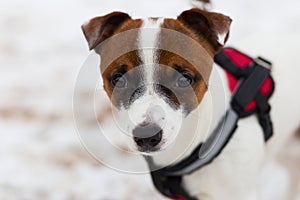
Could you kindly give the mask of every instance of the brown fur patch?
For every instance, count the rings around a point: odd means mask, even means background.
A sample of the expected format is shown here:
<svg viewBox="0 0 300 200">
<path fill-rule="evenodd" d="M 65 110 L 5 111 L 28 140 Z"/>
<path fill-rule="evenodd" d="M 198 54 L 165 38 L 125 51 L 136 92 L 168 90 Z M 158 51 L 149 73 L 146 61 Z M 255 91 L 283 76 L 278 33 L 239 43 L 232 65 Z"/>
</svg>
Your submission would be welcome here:
<svg viewBox="0 0 300 200">
<path fill-rule="evenodd" d="M 133 49 L 137 49 L 137 38 L 138 30 L 134 30 L 140 28 L 143 21 L 139 19 L 135 20 L 128 20 L 119 27 L 114 34 L 122 33 L 127 31 L 131 31 L 127 34 L 125 34 L 120 37 L 113 37 L 107 41 L 107 43 L 101 46 L 98 50 L 101 56 L 101 62 L 100 66 L 102 74 L 104 84 L 104 88 L 112 102 L 116 103 L 117 99 L 113 97 L 113 92 L 114 88 L 112 86 L 110 81 L 113 76 L 122 65 L 127 73 L 128 72 L 141 64 L 138 54 L 138 50 L 129 51 Z"/>
<path fill-rule="evenodd" d="M 116 30 L 115 34 L 117 34 L 121 32 L 127 31 L 133 29 L 140 28 L 142 26 L 143 20 L 141 19 L 134 19 L 129 20 L 122 24 L 119 29 Z"/>
<path fill-rule="evenodd" d="M 171 19 L 167 18 L 168 19 L 165 19 L 162 25 L 162 28 L 171 29 L 179 32 L 184 34 L 188 36 L 202 45 L 204 49 L 206 49 L 211 57 L 213 57 L 214 56 L 216 52 L 215 50 L 209 42 L 210 41 L 205 40 L 205 36 L 200 36 L 192 30 L 186 26 L 181 22 L 180 21 L 175 19 Z M 174 41 L 172 42 L 176 44 L 176 41 Z"/>
<path fill-rule="evenodd" d="M 104 83 L 104 88 L 108 95 L 110 99 L 112 99 L 113 89 L 114 89 L 111 84 L 110 81 L 111 77 L 113 77 L 115 73 L 119 70 L 119 67 L 124 67 L 124 70 L 127 72 L 131 71 L 133 68 L 138 67 L 141 63 L 138 56 L 138 51 L 134 51 L 127 53 L 118 58 L 111 63 L 102 74 Z"/>
<path fill-rule="evenodd" d="M 102 74 L 108 66 L 110 68 L 119 67 L 115 63 L 119 64 L 123 61 L 127 63 L 133 61 L 130 66 L 136 62 L 137 55 L 137 51 L 132 51 L 137 49 L 137 44 L 138 30 L 142 25 L 143 21 L 140 19 L 134 20 L 130 19 L 125 22 L 118 28 L 114 34 L 115 36 L 122 32 L 122 35 L 116 36 L 110 38 L 102 44 L 96 49 L 94 50 L 101 55 L 101 62 L 100 66 Z M 125 55 L 129 56 L 127 62 Z M 115 62 L 115 59 L 118 59 L 118 62 Z M 136 56 L 136 58 L 132 57 Z M 111 70 L 113 69 L 108 69 Z"/>
<path fill-rule="evenodd" d="M 136 84 L 140 82 L 138 74 L 136 74 L 138 70 L 131 70 L 140 65 L 140 62 L 138 54 L 137 37 L 138 37 L 139 29 L 142 25 L 143 21 L 140 19 L 132 20 L 128 14 L 120 12 L 114 12 L 104 16 L 94 18 L 82 26 L 85 36 L 89 44 L 90 49 L 94 49 L 101 57 L 100 69 L 103 79 L 105 91 L 113 103 L 123 105 L 129 102 L 134 94 L 137 89 L 132 86 L 132 84 Z M 127 78 L 130 78 L 131 87 L 126 90 L 115 89 L 112 81 L 117 73 L 120 75 L 119 69 L 123 69 L 122 74 L 126 74 Z"/>
<path fill-rule="evenodd" d="M 109 14 L 104 16 L 98 17 L 96 17 L 92 19 L 87 23 L 81 26 L 84 34 L 88 42 L 90 50 L 95 48 L 98 44 L 102 42 L 109 37 L 112 36 L 115 31 L 119 26 L 119 25 L 123 23 L 127 20 L 131 19 L 129 15 L 125 13 L 119 12 L 113 12 Z"/>
<path fill-rule="evenodd" d="M 160 38 L 162 38 L 160 42 L 161 49 L 165 49 L 174 52 L 175 49 L 175 53 L 180 53 L 180 56 L 184 58 L 189 61 L 193 65 L 188 65 L 198 70 L 204 80 L 208 82 L 212 68 L 213 62 L 213 58 L 216 52 L 213 49 L 209 42 L 205 40 L 198 37 L 196 33 L 195 33 L 190 29 L 184 26 L 180 21 L 172 19 L 165 19 L 162 25 L 163 30 L 166 29 L 170 29 L 180 33 L 186 36 L 188 38 L 184 38 L 177 34 L 170 33 L 167 31 L 162 31 Z"/>
<path fill-rule="evenodd" d="M 202 54 L 200 50 L 193 45 L 192 46 L 190 41 L 183 42 L 178 40 L 182 38 L 173 38 L 167 35 L 168 34 L 166 31 L 166 36 L 160 36 L 163 37 L 162 41 L 162 46 L 174 45 L 167 49 L 183 49 L 178 51 L 184 51 L 189 60 L 187 60 L 179 55 L 166 51 L 160 51 L 159 59 L 159 63 L 173 68 L 174 69 L 179 66 L 185 71 L 187 72 L 197 79 L 193 86 L 193 92 L 187 92 L 178 96 L 182 98 L 180 101 L 186 103 L 189 109 L 187 110 L 191 110 L 197 107 L 197 105 L 201 102 L 204 95 L 207 90 L 208 85 L 206 84 L 208 83 L 213 63 L 213 58 L 215 51 L 211 44 L 205 39 L 200 37 L 192 30 L 184 25 L 183 23 L 178 20 L 172 19 L 165 19 L 162 25 L 162 28 L 175 30 L 188 36 L 192 40 L 197 42 L 206 52 Z"/>
<path fill-rule="evenodd" d="M 190 111 L 196 108 L 201 101 L 204 95 L 207 90 L 207 84 L 203 77 L 199 72 L 193 65 L 183 58 L 173 53 L 166 51 L 161 50 L 159 56 L 159 63 L 163 65 L 168 66 L 175 70 L 179 73 L 188 73 L 194 78 L 194 82 L 191 88 L 187 88 L 183 90 L 178 90 L 174 92 L 176 93 L 170 96 L 175 103 L 185 104 L 186 110 Z M 158 77 L 162 77 L 170 83 L 176 80 L 172 80 L 173 78 L 168 79 L 168 78 L 172 72 L 166 68 L 164 68 L 159 70 Z"/>
<path fill-rule="evenodd" d="M 203 40 L 203 39 L 209 42 L 212 47 L 213 47 L 214 53 L 218 52 L 222 46 L 222 44 L 226 42 L 228 38 L 230 25 L 232 20 L 227 16 L 220 14 L 221 13 L 207 12 L 207 11 L 194 8 L 183 12 L 180 15 L 177 19 L 193 32 L 197 35 L 197 37 Z M 225 35 L 225 37 L 224 41 L 221 41 L 220 35 Z"/>
<path fill-rule="evenodd" d="M 228 17 L 221 14 L 209 12 L 197 9 L 192 9 L 183 12 L 177 19 L 165 19 L 162 25 L 162 29 L 170 29 L 181 33 L 189 37 L 185 38 L 177 34 L 168 33 L 168 31 L 162 31 L 159 42 L 162 47 L 161 49 L 171 49 L 168 51 L 161 50 L 159 54 L 159 63 L 175 69 L 179 67 L 181 70 L 186 72 L 195 77 L 195 81 L 192 87 L 193 88 L 193 92 L 187 90 L 185 91 L 181 91 L 176 95 L 169 95 L 174 102 L 184 102 L 189 110 L 196 108 L 199 103 L 201 102 L 203 97 L 207 90 L 209 78 L 212 70 L 214 56 L 219 51 L 222 46 L 219 42 L 218 34 L 226 34 L 225 43 L 228 36 L 231 19 Z M 196 45 L 191 41 L 196 41 L 197 45 Z M 197 101 L 194 100 L 196 95 Z M 160 73 L 164 73 L 162 69 Z"/>
</svg>

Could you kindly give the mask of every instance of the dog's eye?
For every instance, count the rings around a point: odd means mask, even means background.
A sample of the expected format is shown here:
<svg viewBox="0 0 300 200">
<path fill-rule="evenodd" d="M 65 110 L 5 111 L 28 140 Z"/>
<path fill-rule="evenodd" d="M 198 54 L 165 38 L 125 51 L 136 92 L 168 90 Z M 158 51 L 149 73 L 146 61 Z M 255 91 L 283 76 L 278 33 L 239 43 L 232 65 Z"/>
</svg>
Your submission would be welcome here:
<svg viewBox="0 0 300 200">
<path fill-rule="evenodd" d="M 123 88 L 127 86 L 127 81 L 125 77 L 122 75 L 124 74 L 118 73 L 116 74 L 112 77 L 111 82 L 113 86 L 119 88 Z"/>
<path fill-rule="evenodd" d="M 194 82 L 193 78 L 190 74 L 186 73 L 183 73 L 182 76 L 179 77 L 176 82 L 176 87 L 180 87 L 182 88 L 191 86 Z"/>
</svg>

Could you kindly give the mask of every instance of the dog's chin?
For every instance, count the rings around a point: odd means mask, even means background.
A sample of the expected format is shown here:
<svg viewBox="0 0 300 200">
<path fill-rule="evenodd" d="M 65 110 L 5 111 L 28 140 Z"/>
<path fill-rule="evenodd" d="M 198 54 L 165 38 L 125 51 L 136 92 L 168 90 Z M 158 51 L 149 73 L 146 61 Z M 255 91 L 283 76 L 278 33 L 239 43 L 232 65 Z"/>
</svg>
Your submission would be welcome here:
<svg viewBox="0 0 300 200">
<path fill-rule="evenodd" d="M 147 156 L 152 155 L 153 155 L 157 154 L 163 150 L 159 147 L 154 147 L 156 148 L 145 148 L 147 149 L 143 148 L 137 148 L 137 150 L 140 154 L 145 155 L 149 155 Z"/>
<path fill-rule="evenodd" d="M 135 147 L 135 152 L 140 153 L 138 154 L 149 156 L 153 156 L 164 152 L 165 150 L 166 152 L 167 147 L 165 143 L 164 142 L 159 145 L 155 147 L 149 148 L 143 148 L 136 146 Z"/>
<path fill-rule="evenodd" d="M 142 148 L 137 146 L 137 145 L 132 149 L 135 153 L 143 155 L 150 156 L 156 155 L 163 151 L 164 151 L 164 150 L 160 144 L 159 146 L 150 148 L 151 147 L 147 148 Z"/>
</svg>

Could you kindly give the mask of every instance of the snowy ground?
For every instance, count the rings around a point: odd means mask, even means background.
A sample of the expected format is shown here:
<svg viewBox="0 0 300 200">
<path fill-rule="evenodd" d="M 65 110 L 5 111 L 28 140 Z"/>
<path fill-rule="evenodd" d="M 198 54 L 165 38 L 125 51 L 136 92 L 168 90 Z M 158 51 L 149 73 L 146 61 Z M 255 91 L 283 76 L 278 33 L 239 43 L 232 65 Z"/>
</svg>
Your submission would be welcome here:
<svg viewBox="0 0 300 200">
<path fill-rule="evenodd" d="M 81 24 L 91 17 L 115 10 L 130 10 L 133 15 L 138 16 L 147 13 L 152 16 L 163 16 L 179 14 L 178 5 L 169 0 L 164 1 L 158 0 L 149 1 L 135 0 L 135 7 L 130 7 L 127 1 L 107 0 L 55 0 L 49 1 L 23 0 L 0 0 L 0 9 L 0 102 L 0 200 L 26 199 L 31 200 L 40 199 L 109 200 L 162 199 L 154 190 L 148 175 L 137 175 L 122 173 L 112 170 L 99 163 L 84 150 L 76 133 L 73 120 L 72 103 L 73 88 L 78 71 L 88 54 L 87 46 L 80 29 Z M 234 44 L 256 33 L 272 34 L 277 33 L 300 33 L 300 2 L 296 0 L 283 1 L 275 0 L 258 1 L 214 0 L 214 5 L 216 9 L 231 16 L 234 19 L 230 43 Z M 85 115 L 84 127 L 88 132 L 97 129 L 97 125 Z M 104 124 L 109 128 L 110 119 L 105 119 L 106 107 L 99 114 Z M 86 102 L 86 96 L 85 91 L 81 91 L 82 110 Z M 122 155 L 113 154 L 112 157 L 126 162 Z M 271 168 L 276 173 L 280 173 L 280 169 Z M 274 191 L 279 189 L 275 186 L 268 189 Z M 297 166 L 294 171 L 298 174 Z"/>
</svg>

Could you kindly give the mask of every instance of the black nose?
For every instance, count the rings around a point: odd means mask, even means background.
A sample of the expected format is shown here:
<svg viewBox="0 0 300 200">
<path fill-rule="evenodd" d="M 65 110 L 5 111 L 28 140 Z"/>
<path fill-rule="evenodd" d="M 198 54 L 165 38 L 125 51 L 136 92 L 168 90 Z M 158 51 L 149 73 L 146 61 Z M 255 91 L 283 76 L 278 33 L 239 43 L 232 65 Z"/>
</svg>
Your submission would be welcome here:
<svg viewBox="0 0 300 200">
<path fill-rule="evenodd" d="M 139 147 L 140 147 L 140 151 L 151 151 L 155 150 L 155 148 L 160 142 L 162 138 L 162 130 L 158 125 L 154 124 L 148 124 L 144 125 L 140 125 L 133 130 L 133 132 L 134 140 Z"/>
</svg>

